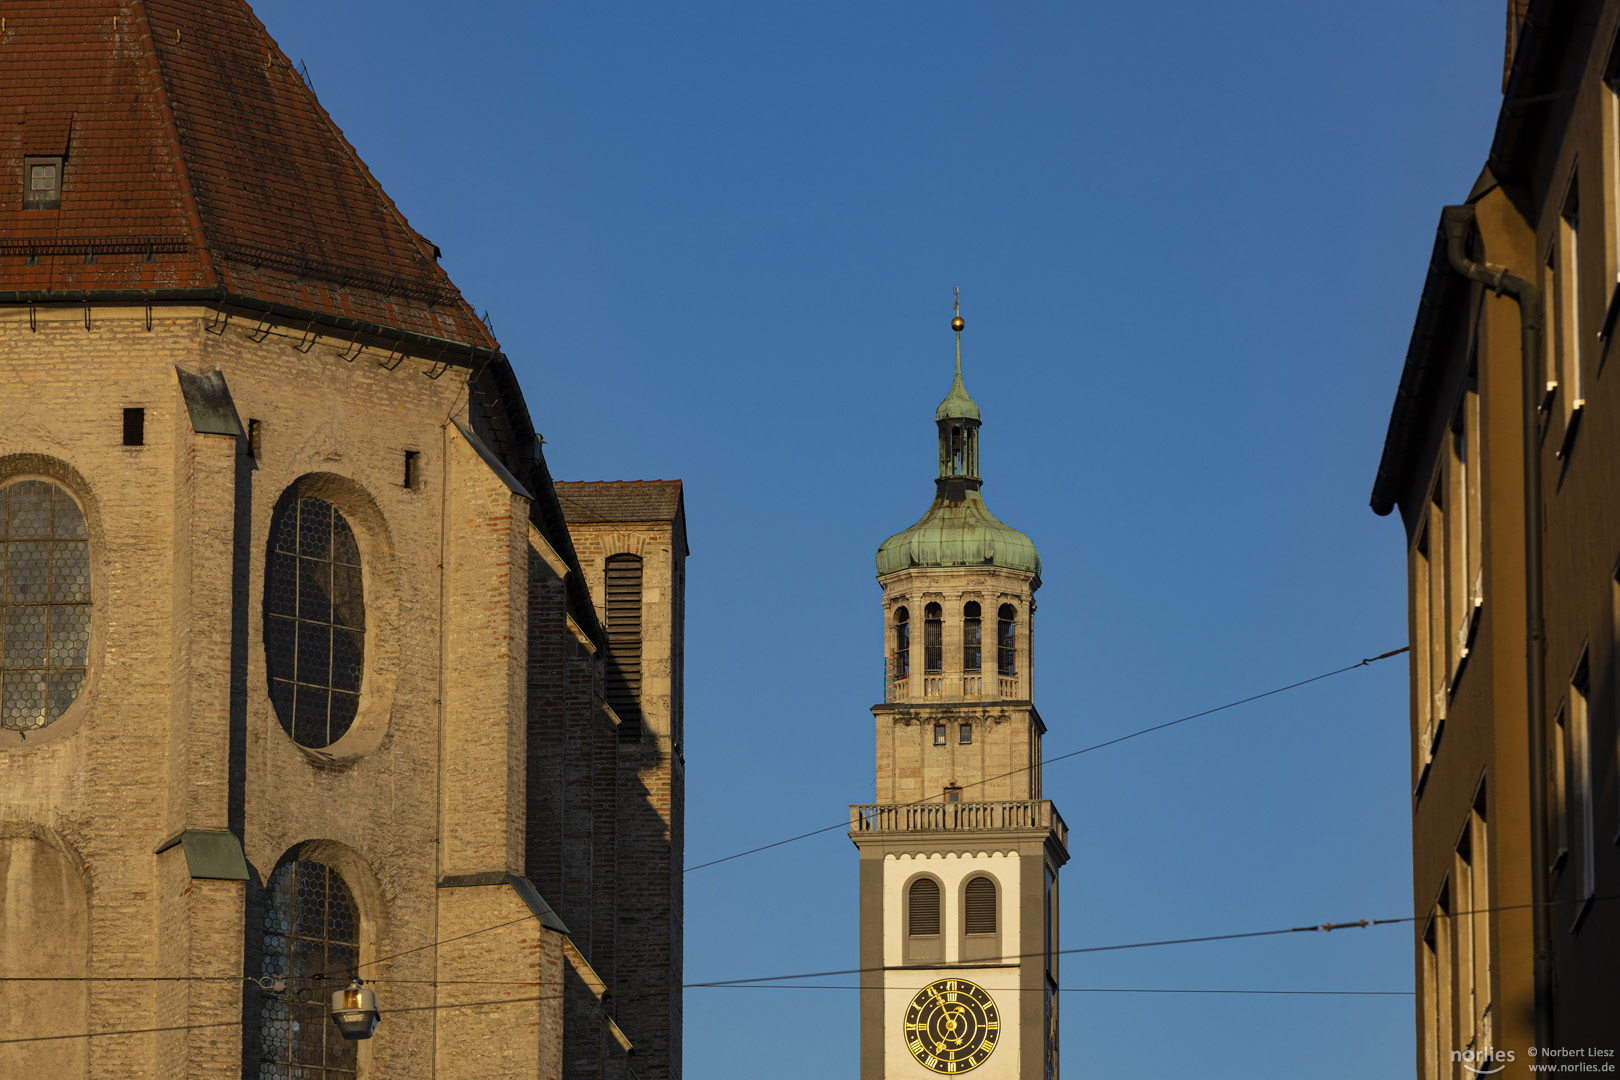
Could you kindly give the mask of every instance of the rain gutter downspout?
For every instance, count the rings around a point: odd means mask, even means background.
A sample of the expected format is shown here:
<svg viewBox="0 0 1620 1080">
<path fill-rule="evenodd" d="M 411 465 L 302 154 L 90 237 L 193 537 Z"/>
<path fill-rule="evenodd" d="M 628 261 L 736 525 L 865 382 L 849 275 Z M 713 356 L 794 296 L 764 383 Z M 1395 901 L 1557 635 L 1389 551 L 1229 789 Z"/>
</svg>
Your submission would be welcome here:
<svg viewBox="0 0 1620 1080">
<path fill-rule="evenodd" d="M 1472 205 L 1446 207 L 1443 212 L 1451 268 L 1466 278 L 1513 297 L 1520 309 L 1523 412 L 1524 501 L 1526 580 L 1526 666 L 1530 764 L 1529 777 L 1532 830 L 1530 840 L 1533 930 L 1534 1017 L 1537 1046 L 1552 1046 L 1550 1016 L 1551 913 L 1548 907 L 1547 866 L 1541 811 L 1546 806 L 1545 689 L 1545 631 L 1543 599 L 1541 466 L 1538 381 L 1542 351 L 1543 316 L 1541 298 L 1534 284 L 1504 269 L 1469 260 L 1466 248 L 1475 215 Z"/>
</svg>

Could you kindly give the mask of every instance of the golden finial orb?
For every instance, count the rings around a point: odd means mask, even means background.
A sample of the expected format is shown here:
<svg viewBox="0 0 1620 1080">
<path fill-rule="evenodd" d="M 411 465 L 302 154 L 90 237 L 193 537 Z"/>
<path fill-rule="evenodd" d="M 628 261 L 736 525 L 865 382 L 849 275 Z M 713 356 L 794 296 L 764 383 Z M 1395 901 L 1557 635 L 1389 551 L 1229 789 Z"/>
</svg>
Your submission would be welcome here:
<svg viewBox="0 0 1620 1080">
<path fill-rule="evenodd" d="M 959 333 L 965 328 L 965 323 L 961 316 L 957 315 L 951 320 L 951 327 L 955 332 Z"/>
</svg>

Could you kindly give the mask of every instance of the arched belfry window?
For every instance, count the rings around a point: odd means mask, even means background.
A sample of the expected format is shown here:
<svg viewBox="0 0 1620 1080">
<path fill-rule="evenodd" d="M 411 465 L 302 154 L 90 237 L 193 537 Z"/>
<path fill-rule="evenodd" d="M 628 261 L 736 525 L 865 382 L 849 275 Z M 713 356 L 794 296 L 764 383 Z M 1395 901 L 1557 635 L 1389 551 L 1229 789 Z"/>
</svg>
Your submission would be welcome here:
<svg viewBox="0 0 1620 1080">
<path fill-rule="evenodd" d="M 966 884 L 963 894 L 964 959 L 985 959 L 997 956 L 998 912 L 996 883 L 989 877 L 981 875 L 973 878 Z"/>
<path fill-rule="evenodd" d="M 982 625 L 980 604 L 970 601 L 964 605 L 963 660 L 963 672 L 980 672 L 982 665 Z"/>
<path fill-rule="evenodd" d="M 365 613 L 360 553 L 351 527 L 335 506 L 319 498 L 305 497 L 288 500 L 272 516 L 270 549 L 265 576 L 265 643 L 271 699 L 281 724 L 299 745 L 320 749 L 335 742 L 350 728 L 357 711 L 364 667 Z"/>
<path fill-rule="evenodd" d="M 69 492 L 44 480 L 21 480 L 0 488 L 0 728 L 23 732 L 45 727 L 60 718 L 78 698 L 87 672 L 92 605 L 87 526 L 82 511 Z"/>
<path fill-rule="evenodd" d="M 940 673 L 943 669 L 943 640 L 942 607 L 937 603 L 930 603 L 925 606 L 924 649 L 924 673 Z"/>
<path fill-rule="evenodd" d="M 1016 610 L 1012 604 L 1001 604 L 998 613 L 997 650 L 998 654 L 998 671 L 1001 676 L 1012 676 L 1016 674 Z"/>
<path fill-rule="evenodd" d="M 895 610 L 894 619 L 895 639 L 893 665 L 893 674 L 896 679 L 903 679 L 909 677 L 911 648 L 910 636 L 909 613 L 907 607 L 901 606 Z"/>
<path fill-rule="evenodd" d="M 359 961 L 359 917 L 353 894 L 338 872 L 321 862 L 302 860 L 285 863 L 272 876 L 265 891 L 263 973 L 267 980 L 280 980 L 285 989 L 265 991 L 261 1012 L 261 1080 L 333 1080 L 357 1075 L 356 1043 L 341 1037 L 327 1014 L 331 992 L 344 987 Z"/>
<path fill-rule="evenodd" d="M 641 724 L 640 701 L 642 658 L 643 559 L 633 554 L 618 554 L 608 557 L 605 567 L 606 615 L 608 646 L 606 681 L 606 696 L 608 703 L 623 723 L 622 734 L 639 734 Z"/>
<path fill-rule="evenodd" d="M 943 957 L 941 931 L 942 915 L 940 886 L 932 877 L 919 877 L 912 882 L 907 891 L 907 959 L 911 961 L 939 960 Z"/>
</svg>

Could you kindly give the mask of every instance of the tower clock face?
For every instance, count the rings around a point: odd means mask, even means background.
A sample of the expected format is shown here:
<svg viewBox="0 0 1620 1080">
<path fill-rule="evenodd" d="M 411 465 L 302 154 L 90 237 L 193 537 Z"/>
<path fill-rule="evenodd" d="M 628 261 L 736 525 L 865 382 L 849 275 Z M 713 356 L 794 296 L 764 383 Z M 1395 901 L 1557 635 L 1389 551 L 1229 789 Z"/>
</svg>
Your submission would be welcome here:
<svg viewBox="0 0 1620 1080">
<path fill-rule="evenodd" d="M 1000 1037 L 999 1011 L 989 993 L 974 983 L 963 979 L 943 979 L 926 986 L 912 999 L 905 1016 L 905 1036 L 909 1050 L 919 1063 L 933 1072 L 949 1075 L 965 1073 L 981 1065 L 995 1049 Z"/>
</svg>

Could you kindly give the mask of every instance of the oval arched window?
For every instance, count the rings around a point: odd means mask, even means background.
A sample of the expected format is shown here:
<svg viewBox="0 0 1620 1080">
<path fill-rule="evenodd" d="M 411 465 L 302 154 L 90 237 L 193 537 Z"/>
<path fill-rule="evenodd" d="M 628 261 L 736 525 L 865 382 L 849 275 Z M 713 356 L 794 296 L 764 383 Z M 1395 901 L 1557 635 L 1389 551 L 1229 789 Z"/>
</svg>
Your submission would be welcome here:
<svg viewBox="0 0 1620 1080">
<path fill-rule="evenodd" d="M 361 563 L 354 533 L 340 512 L 322 498 L 302 497 L 285 502 L 274 514 L 265 580 L 265 643 L 271 700 L 281 724 L 299 745 L 320 749 L 338 740 L 349 729 L 357 712 L 364 665 L 365 615 Z"/>
<path fill-rule="evenodd" d="M 21 480 L 0 488 L 0 728 L 23 732 L 42 728 L 59 719 L 78 698 L 86 679 L 92 609 L 87 527 L 81 508 L 67 491 L 46 480 Z"/>
<path fill-rule="evenodd" d="M 282 981 L 283 990 L 265 992 L 261 1008 L 261 1078 L 307 1077 L 328 1080 L 357 1074 L 356 1044 L 339 1036 L 328 1014 L 327 1001 L 332 990 L 341 987 L 359 963 L 359 918 L 353 894 L 338 872 L 321 862 L 302 860 L 285 863 L 272 876 L 265 889 L 263 974 Z"/>
</svg>

